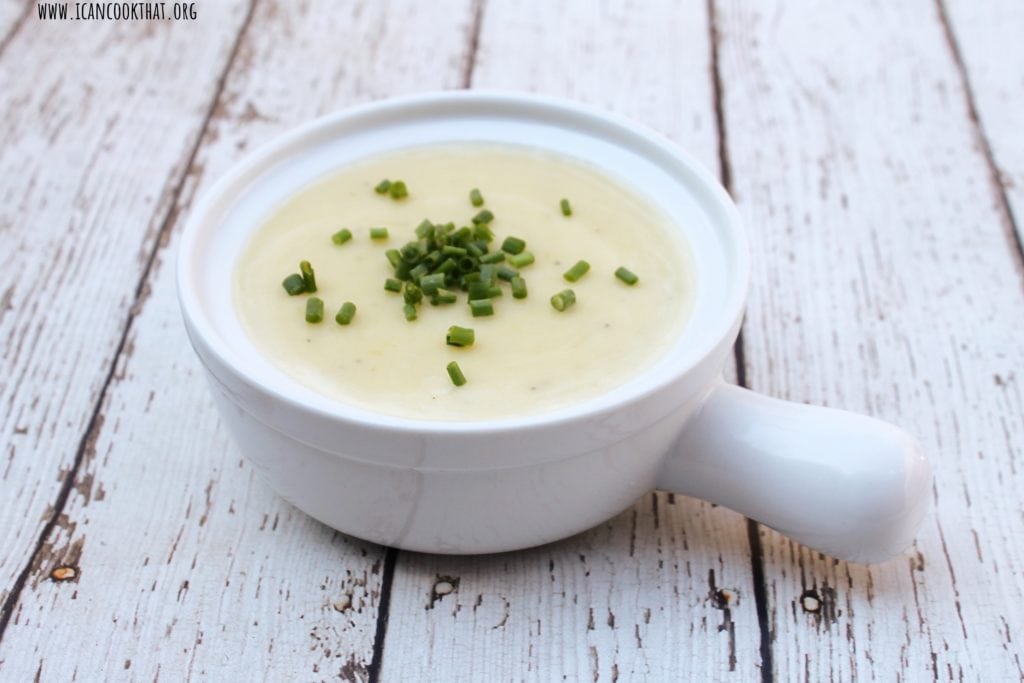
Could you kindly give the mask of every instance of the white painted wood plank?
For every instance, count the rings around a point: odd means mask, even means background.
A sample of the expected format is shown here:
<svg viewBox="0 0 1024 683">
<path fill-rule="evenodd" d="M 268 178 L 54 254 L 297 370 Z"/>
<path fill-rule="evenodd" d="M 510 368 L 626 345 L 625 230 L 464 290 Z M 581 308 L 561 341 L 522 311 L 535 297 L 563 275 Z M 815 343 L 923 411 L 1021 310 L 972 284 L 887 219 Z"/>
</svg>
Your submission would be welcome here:
<svg viewBox="0 0 1024 683">
<path fill-rule="evenodd" d="M 1018 238 L 1024 244 L 1024 137 L 1021 133 L 1021 107 L 1024 97 L 1024 4 L 1010 0 L 991 0 L 987 2 L 972 2 L 964 0 L 947 0 L 944 4 L 952 35 L 964 65 L 983 133 L 992 153 L 1000 185 L 1004 191 L 1016 223 Z"/>
<path fill-rule="evenodd" d="M 325 0 L 286 12 L 270 3 L 260 3 L 247 30 L 176 211 L 174 232 L 159 252 L 140 313 L 134 321 L 103 410 L 103 424 L 86 455 L 60 524 L 45 550 L 0 645 L 0 668 L 13 679 L 28 679 L 41 667 L 46 680 L 154 679 L 245 680 L 262 676 L 270 680 L 366 680 L 372 656 L 384 550 L 334 533 L 282 502 L 258 479 L 219 425 L 196 359 L 181 328 L 172 267 L 178 225 L 196 193 L 210 186 L 246 149 L 318 114 L 374 97 L 429 88 L 456 87 L 460 82 L 471 14 L 469 2 L 424 6 L 416 2 L 358 3 L 338 13 L 336 4 Z M 77 576 L 69 582 L 52 581 L 54 568 L 72 566 Z"/>
<path fill-rule="evenodd" d="M 66 473 L 71 468 L 120 341 L 135 291 L 201 128 L 248 3 L 234 0 L 205 7 L 196 22 L 44 22 L 28 16 L 0 55 L 0 121 L 0 258 L 0 339 L 4 345 L 0 369 L 0 549 L 0 603 L 32 555 Z"/>
<path fill-rule="evenodd" d="M 759 677 L 759 632 L 752 587 L 746 522 L 740 515 L 690 499 L 660 493 L 645 497 L 626 513 L 580 536 L 530 551 L 475 558 L 458 558 L 400 553 L 394 580 L 382 670 L 382 680 L 400 680 L 413 670 L 425 680 L 643 680 L 751 680 Z M 533 3 L 527 8 L 506 3 L 488 3 L 483 16 L 472 86 L 529 90 L 596 104 L 652 126 L 682 144 L 714 170 L 717 166 L 717 143 L 709 62 L 708 25 L 704 2 L 652 3 L 618 7 L 584 2 Z"/>
<path fill-rule="evenodd" d="M 9 36 L 16 24 L 24 14 L 28 3 L 23 0 L 2 0 L 0 3 L 0 43 Z"/>
<path fill-rule="evenodd" d="M 813 9 L 778 3 L 721 3 L 719 14 L 725 116 L 735 191 L 753 241 L 754 273 L 745 334 L 746 371 L 752 388 L 783 397 L 862 411 L 900 423 L 920 436 L 935 468 L 934 507 L 913 551 L 888 563 L 867 567 L 831 561 L 766 531 L 763 536 L 777 680 L 1016 680 L 1022 673 L 1019 634 L 1024 631 L 1024 519 L 1022 455 L 1024 403 L 1021 386 L 1024 350 L 1015 331 L 1024 315 L 1020 277 L 995 204 L 985 159 L 976 145 L 964 90 L 934 4 L 924 2 L 822 3 Z"/>
</svg>

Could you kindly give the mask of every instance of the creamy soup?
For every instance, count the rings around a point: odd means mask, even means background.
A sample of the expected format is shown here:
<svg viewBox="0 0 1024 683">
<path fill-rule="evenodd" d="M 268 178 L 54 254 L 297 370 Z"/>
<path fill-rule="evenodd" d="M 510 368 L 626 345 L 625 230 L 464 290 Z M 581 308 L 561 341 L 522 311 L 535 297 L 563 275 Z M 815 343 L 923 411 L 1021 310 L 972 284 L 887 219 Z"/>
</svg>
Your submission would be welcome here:
<svg viewBox="0 0 1024 683">
<path fill-rule="evenodd" d="M 588 165 L 548 153 L 512 146 L 445 145 L 412 149 L 381 156 L 346 167 L 296 193 L 271 213 L 257 230 L 236 264 L 234 298 L 242 324 L 257 347 L 278 367 L 299 382 L 338 401 L 393 416 L 433 420 L 481 420 L 541 413 L 586 401 L 619 386 L 657 361 L 677 339 L 691 311 L 695 284 L 690 253 L 680 233 L 652 203 Z M 423 220 L 467 226 L 482 208 L 493 212 L 491 251 L 499 250 L 507 235 L 523 239 L 536 261 L 518 269 L 527 286 L 527 298 L 513 298 L 508 282 L 498 281 L 503 295 L 493 298 L 493 316 L 472 317 L 465 292 L 454 289 L 458 302 L 433 306 L 426 296 L 414 321 L 405 320 L 403 294 L 386 291 L 383 284 L 394 272 L 384 252 L 415 239 L 415 229 Z M 315 324 L 305 320 L 307 294 L 288 296 L 281 281 L 307 259 L 315 271 L 317 295 L 324 301 L 323 321 Z M 446 332 L 452 324 L 474 329 L 475 343 L 462 348 L 446 345 Z M 397 200 L 374 190 L 381 179 L 402 179 L 409 195 Z M 550 297 L 570 287 L 577 301 L 561 312 L 553 308 Z M 347 300 L 358 309 L 350 325 L 338 325 L 334 316 Z M 581 259 L 591 266 L 577 282 L 567 282 L 562 275 Z M 467 382 L 456 387 L 445 368 L 456 360 Z M 632 287 L 613 275 L 623 265 L 640 278 Z M 370 240 L 370 227 L 387 227 L 388 239 Z M 330 237 L 344 227 L 353 237 L 339 246 Z M 475 208 L 468 193 L 478 187 L 484 204 Z M 561 199 L 569 199 L 571 215 L 562 215 Z"/>
</svg>

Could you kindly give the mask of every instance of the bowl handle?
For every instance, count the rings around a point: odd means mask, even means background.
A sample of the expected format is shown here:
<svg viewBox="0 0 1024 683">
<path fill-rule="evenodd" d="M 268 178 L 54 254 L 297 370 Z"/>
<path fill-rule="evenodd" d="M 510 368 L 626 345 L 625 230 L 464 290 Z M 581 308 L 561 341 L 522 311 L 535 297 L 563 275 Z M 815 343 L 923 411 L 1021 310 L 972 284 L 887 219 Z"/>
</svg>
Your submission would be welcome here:
<svg viewBox="0 0 1024 683">
<path fill-rule="evenodd" d="M 782 401 L 722 382 L 711 393 L 689 422 L 674 451 L 668 457 L 658 479 L 657 487 L 694 496 L 735 510 L 810 547 L 836 557 L 857 562 L 877 562 L 899 554 L 911 544 L 927 508 L 931 481 L 930 468 L 913 436 L 887 422 L 849 412 Z"/>
</svg>

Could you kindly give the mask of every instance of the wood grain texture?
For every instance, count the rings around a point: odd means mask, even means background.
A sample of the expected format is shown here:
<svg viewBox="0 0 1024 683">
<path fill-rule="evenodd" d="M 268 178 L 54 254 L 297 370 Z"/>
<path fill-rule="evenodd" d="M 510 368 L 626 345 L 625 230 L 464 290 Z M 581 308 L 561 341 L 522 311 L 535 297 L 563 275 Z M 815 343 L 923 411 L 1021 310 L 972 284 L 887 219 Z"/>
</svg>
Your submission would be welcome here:
<svg viewBox="0 0 1024 683">
<path fill-rule="evenodd" d="M 417 671 L 423 680 L 688 680 L 757 679 L 760 671 L 759 638 L 745 519 L 735 513 L 688 498 L 660 493 L 649 495 L 619 517 L 574 538 L 526 552 L 474 558 L 457 558 L 401 553 L 396 567 L 383 659 L 382 680 L 402 680 L 404 672 Z M 534 3 L 528 8 L 495 2 L 484 5 L 476 61 L 470 80 L 473 87 L 519 89 L 572 98 L 620 113 L 650 125 L 686 147 L 712 169 L 717 168 L 717 134 L 714 117 L 707 18 L 704 3 L 614 6 L 582 2 Z"/>
<path fill-rule="evenodd" d="M 998 0 L 980 3 L 963 0 L 946 0 L 942 5 L 952 41 L 964 68 L 976 114 L 979 120 L 979 142 L 994 164 L 998 186 L 1003 196 L 995 198 L 997 202 L 1006 201 L 1008 210 L 1006 218 L 1008 231 L 1016 229 L 1018 251 L 1024 241 L 1024 138 L 1020 131 L 1020 109 L 1024 96 L 1024 7 L 1012 0 Z"/>
<path fill-rule="evenodd" d="M 722 2 L 718 11 L 725 118 L 736 196 L 747 221 L 755 259 L 745 338 L 746 374 L 753 388 L 782 397 L 863 411 L 901 424 L 920 437 L 935 469 L 934 506 L 914 549 L 889 563 L 865 568 L 824 558 L 765 530 L 763 536 L 776 676 L 780 680 L 1015 680 L 1023 674 L 1018 636 L 1024 629 L 1022 459 L 1024 400 L 1021 387 L 1024 349 L 1010 328 L 1024 318 L 1024 298 L 982 151 L 978 148 L 964 88 L 935 5 L 929 2 L 820 4 L 812 11 L 789 4 Z"/>
<path fill-rule="evenodd" d="M 327 1 L 279 6 L 260 2 L 247 27 L 182 192 L 174 204 L 174 225 L 159 251 L 100 413 L 101 418 L 61 519 L 39 559 L 0 646 L 0 672 L 13 679 L 28 679 L 40 669 L 45 680 L 136 678 L 240 680 L 261 675 L 271 680 L 366 680 L 372 656 L 385 550 L 335 533 L 287 505 L 258 480 L 219 424 L 197 361 L 182 330 L 171 264 L 177 231 L 196 193 L 206 189 L 246 150 L 309 118 L 360 101 L 399 92 L 459 85 L 472 13 L 468 2 L 452 2 L 427 9 L 415 3 L 355 3 L 340 11 Z M 137 58 L 138 45 L 120 58 Z"/>
<path fill-rule="evenodd" d="M 28 19 L 28 14 L 32 8 L 26 0 L 0 0 L 0 55 L 17 28 L 17 26 L 20 22 Z"/>
<path fill-rule="evenodd" d="M 138 286 L 209 108 L 247 4 L 233 0 L 209 8 L 197 22 L 41 22 L 31 16 L 21 23 L 0 58 L 0 115 L 4 122 L 0 140 L 0 274 L 0 338 L 4 348 L 0 369 L 0 479 L 4 491 L 0 506 L 0 598 L 6 599 L 33 553 L 74 463 L 92 445 L 82 438 L 92 420 L 99 394 L 108 378 Z"/>
</svg>

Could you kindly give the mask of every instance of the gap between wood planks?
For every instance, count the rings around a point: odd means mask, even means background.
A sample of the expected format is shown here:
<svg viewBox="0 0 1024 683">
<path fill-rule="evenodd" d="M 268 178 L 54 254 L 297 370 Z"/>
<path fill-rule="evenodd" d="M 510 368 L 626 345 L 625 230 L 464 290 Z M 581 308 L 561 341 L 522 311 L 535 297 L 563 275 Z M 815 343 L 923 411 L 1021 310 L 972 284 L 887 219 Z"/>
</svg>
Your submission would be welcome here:
<svg viewBox="0 0 1024 683">
<path fill-rule="evenodd" d="M 132 304 L 128 311 L 121 337 L 117 345 L 86 428 L 78 445 L 72 465 L 63 480 L 49 518 L 43 528 L 32 553 L 16 580 L 9 594 L 0 609 L 0 641 L 2 639 L 28 579 L 47 539 L 52 533 L 65 507 L 87 450 L 95 444 L 103 423 L 102 409 L 118 364 L 121 359 L 132 324 L 138 315 L 152 268 L 162 244 L 166 243 L 178 215 L 178 202 L 231 69 L 234 64 L 243 38 L 252 18 L 257 0 L 252 0 L 233 44 L 226 64 L 216 83 L 211 100 L 179 178 L 172 191 L 168 211 L 156 236 L 135 290 Z M 13 33 L 21 29 L 30 11 L 26 10 L 25 14 L 17 23 L 14 30 L 0 45 L 0 53 Z"/>
<path fill-rule="evenodd" d="M 1015 255 L 1019 273 L 1024 279 L 1024 238 L 1020 231 L 1010 203 L 990 143 L 979 114 L 973 89 L 970 82 L 964 60 L 943 0 L 935 0 L 936 10 L 958 74 L 962 84 L 968 116 L 974 129 L 975 136 L 986 163 L 992 188 L 1003 223 L 1004 230 L 1012 251 Z"/>
<path fill-rule="evenodd" d="M 764 572 L 764 564 L 759 525 L 756 521 L 747 518 L 746 522 L 751 560 L 751 577 L 760 637 L 761 679 L 763 683 L 771 683 L 774 679 L 774 669 L 771 644 L 771 629 L 768 615 L 767 590 Z M 727 192 L 732 195 L 732 173 L 728 149 L 728 138 L 724 112 L 724 91 L 719 63 L 719 49 L 720 35 L 718 27 L 715 0 L 707 0 L 710 54 L 710 64 L 719 167 L 720 179 Z M 734 346 L 737 385 L 749 388 L 746 375 L 743 331 L 742 324 Z"/>
</svg>

